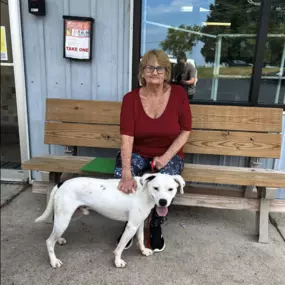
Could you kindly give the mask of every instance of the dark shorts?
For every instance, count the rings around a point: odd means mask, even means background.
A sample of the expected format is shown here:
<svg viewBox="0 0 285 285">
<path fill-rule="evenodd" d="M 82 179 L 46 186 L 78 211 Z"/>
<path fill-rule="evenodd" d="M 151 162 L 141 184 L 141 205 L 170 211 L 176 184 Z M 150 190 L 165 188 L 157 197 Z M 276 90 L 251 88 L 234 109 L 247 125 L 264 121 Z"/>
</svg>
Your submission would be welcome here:
<svg viewBox="0 0 285 285">
<path fill-rule="evenodd" d="M 132 176 L 141 176 L 145 173 L 147 172 L 151 172 L 150 162 L 153 159 L 145 158 L 136 153 L 132 153 L 131 162 L 131 170 Z M 176 175 L 180 174 L 183 170 L 184 166 L 184 161 L 180 156 L 176 155 L 168 162 L 168 163 L 164 168 L 159 171 L 160 173 L 172 175 Z M 119 152 L 116 157 L 116 164 L 114 174 L 115 178 L 121 178 L 122 176 L 122 166 L 121 153 Z"/>
<path fill-rule="evenodd" d="M 188 94 L 188 97 L 189 101 L 192 100 L 195 94 Z"/>
</svg>

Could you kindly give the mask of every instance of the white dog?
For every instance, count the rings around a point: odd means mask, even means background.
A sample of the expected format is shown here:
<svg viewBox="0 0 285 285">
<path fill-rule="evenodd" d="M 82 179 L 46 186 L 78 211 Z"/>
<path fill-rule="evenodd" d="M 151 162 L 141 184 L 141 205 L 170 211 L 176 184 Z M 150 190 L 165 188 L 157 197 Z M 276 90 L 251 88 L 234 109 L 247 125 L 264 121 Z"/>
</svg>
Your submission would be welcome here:
<svg viewBox="0 0 285 285">
<path fill-rule="evenodd" d="M 160 216 L 165 216 L 171 203 L 179 188 L 182 195 L 185 182 L 180 175 L 171 176 L 164 174 L 146 174 L 141 177 L 135 177 L 137 183 L 137 187 L 136 191 L 130 194 L 126 194 L 118 190 L 118 186 L 120 179 L 101 179 L 84 177 L 74 178 L 66 181 L 60 186 L 55 186 L 51 193 L 49 202 L 45 211 L 35 222 L 45 221 L 54 211 L 54 223 L 52 232 L 46 243 L 51 265 L 54 269 L 62 266 L 62 262 L 57 258 L 54 251 L 55 243 L 65 244 L 66 240 L 61 237 L 69 224 L 73 214 L 77 208 L 84 206 L 93 210 L 110 219 L 128 222 L 125 230 L 114 252 L 116 267 L 125 267 L 126 263 L 121 257 L 123 251 L 129 240 L 137 233 L 138 245 L 143 255 L 148 256 L 154 252 L 144 246 L 144 221 L 148 216 L 156 204 L 157 212 Z"/>
</svg>

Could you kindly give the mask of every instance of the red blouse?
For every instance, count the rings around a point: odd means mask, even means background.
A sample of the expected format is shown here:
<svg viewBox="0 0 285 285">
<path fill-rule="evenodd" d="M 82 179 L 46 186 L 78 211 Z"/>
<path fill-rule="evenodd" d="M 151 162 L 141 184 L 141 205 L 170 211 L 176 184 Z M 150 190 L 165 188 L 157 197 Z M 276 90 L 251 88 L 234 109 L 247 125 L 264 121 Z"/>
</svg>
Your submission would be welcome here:
<svg viewBox="0 0 285 285">
<path fill-rule="evenodd" d="M 186 92 L 180 85 L 171 85 L 171 93 L 165 110 L 159 118 L 153 119 L 148 116 L 144 110 L 140 97 L 138 88 L 126 94 L 123 98 L 120 117 L 120 131 L 121 135 L 126 135 L 134 137 L 133 153 L 134 152 L 146 158 L 152 158 L 156 156 L 160 156 L 164 154 L 182 130 L 191 131 L 192 127 L 192 116 Z M 184 157 L 183 149 L 179 149 L 178 156 Z"/>
</svg>

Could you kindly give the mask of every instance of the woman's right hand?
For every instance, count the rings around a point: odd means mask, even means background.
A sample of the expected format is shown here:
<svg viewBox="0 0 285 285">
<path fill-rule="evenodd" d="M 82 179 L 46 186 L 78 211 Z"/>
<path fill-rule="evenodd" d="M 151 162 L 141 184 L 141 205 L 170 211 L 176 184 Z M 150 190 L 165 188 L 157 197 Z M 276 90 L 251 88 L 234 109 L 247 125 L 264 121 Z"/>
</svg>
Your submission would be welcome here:
<svg viewBox="0 0 285 285">
<path fill-rule="evenodd" d="M 118 185 L 119 190 L 127 194 L 132 193 L 134 193 L 136 191 L 137 183 L 136 185 L 136 181 L 133 177 L 129 176 L 131 177 L 122 177 L 122 178 L 119 183 L 119 187 Z"/>
</svg>

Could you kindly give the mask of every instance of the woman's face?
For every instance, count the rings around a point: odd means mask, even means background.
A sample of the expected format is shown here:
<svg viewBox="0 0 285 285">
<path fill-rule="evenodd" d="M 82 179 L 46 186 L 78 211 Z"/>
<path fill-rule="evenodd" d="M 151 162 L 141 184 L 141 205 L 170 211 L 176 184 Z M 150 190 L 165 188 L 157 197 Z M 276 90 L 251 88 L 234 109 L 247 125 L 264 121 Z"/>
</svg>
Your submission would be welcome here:
<svg viewBox="0 0 285 285">
<path fill-rule="evenodd" d="M 148 62 L 144 69 L 143 76 L 146 82 L 146 85 L 163 85 L 165 77 L 166 72 L 166 68 L 162 66 L 160 66 L 156 58 L 154 58 Z"/>
</svg>

